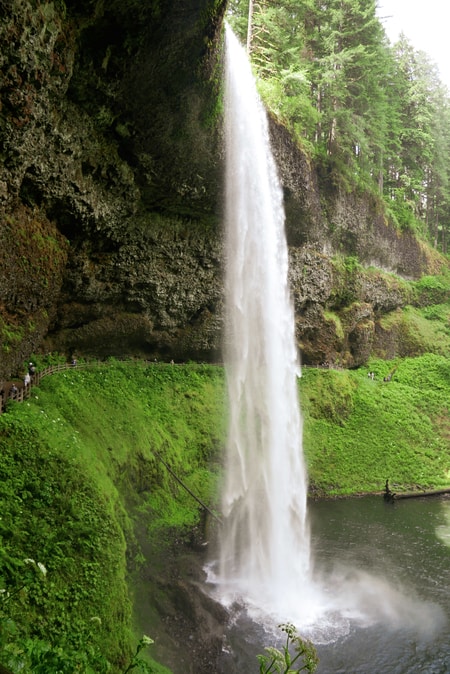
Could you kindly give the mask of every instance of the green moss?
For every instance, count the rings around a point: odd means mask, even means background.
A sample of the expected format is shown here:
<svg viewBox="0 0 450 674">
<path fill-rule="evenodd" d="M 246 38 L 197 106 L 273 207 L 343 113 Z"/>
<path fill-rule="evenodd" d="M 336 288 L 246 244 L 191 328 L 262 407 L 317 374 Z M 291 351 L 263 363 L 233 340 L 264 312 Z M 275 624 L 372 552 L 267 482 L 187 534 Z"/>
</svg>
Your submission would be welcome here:
<svg viewBox="0 0 450 674">
<path fill-rule="evenodd" d="M 46 671 L 58 671 L 62 663 L 76 672 L 103 671 L 119 674 L 129 662 L 139 635 L 133 634 L 131 578 L 145 561 L 135 527 L 144 525 L 148 546 L 157 552 L 155 564 L 164 564 L 167 541 L 186 538 L 200 521 L 199 504 L 169 473 L 161 458 L 199 499 L 215 508 L 225 433 L 223 368 L 192 365 L 180 366 L 110 361 L 104 365 L 70 369 L 45 379 L 24 404 L 11 403 L 6 414 L 0 416 L 0 584 L 11 598 L 0 604 L 2 662 L 14 671 L 34 671 L 29 664 L 36 653 L 51 662 Z M 345 494 L 382 490 L 387 477 L 402 488 L 449 486 L 450 478 L 449 436 L 450 364 L 446 357 L 429 354 L 420 358 L 390 361 L 374 360 L 358 371 L 305 369 L 299 384 L 304 420 L 304 444 L 312 491 L 324 494 Z M 26 562 L 30 558 L 46 566 L 45 578 Z M 367 378 L 367 371 L 375 371 L 375 380 Z M 394 370 L 391 382 L 382 379 Z M 152 663 L 157 672 L 165 669 Z"/>
<path fill-rule="evenodd" d="M 40 388 L 34 388 L 30 400 L 22 404 L 10 404 L 8 413 L 0 417 L 0 450 L 2 454 L 0 500 L 2 523 L 0 530 L 0 552 L 10 560 L 10 574 L 0 574 L 1 588 L 13 593 L 23 582 L 23 560 L 30 557 L 44 564 L 48 571 L 45 583 L 28 585 L 0 616 L 14 625 L 14 635 L 0 636 L 0 646 L 10 654 L 6 664 L 30 663 L 24 644 L 47 644 L 46 648 L 63 650 L 68 662 L 77 662 L 89 644 L 90 665 L 97 672 L 107 671 L 100 667 L 101 658 L 111 661 L 111 672 L 122 672 L 134 645 L 127 575 L 127 550 L 136 552 L 133 515 L 139 511 L 153 531 L 172 529 L 181 535 L 199 521 L 199 504 L 178 485 L 156 457 L 157 450 L 198 496 L 208 502 L 215 489 L 215 477 L 204 469 L 219 445 L 222 374 L 218 368 L 119 364 L 112 362 L 102 367 L 71 369 L 43 380 Z"/>
<path fill-rule="evenodd" d="M 305 414 L 305 432 L 304 443 L 312 486 L 323 493 L 346 494 L 381 490 L 387 477 L 404 488 L 450 486 L 450 456 L 448 452 L 449 433 L 448 414 L 450 407 L 450 362 L 444 357 L 429 354 L 420 358 L 391 361 L 372 360 L 367 368 L 355 371 L 336 372 L 325 370 L 306 370 L 300 382 L 300 388 Z M 382 380 L 394 370 L 394 375 L 389 383 Z M 373 381 L 366 376 L 371 370 L 376 374 Z"/>
<path fill-rule="evenodd" d="M 333 312 L 328 311 L 324 311 L 324 317 L 327 322 L 333 324 L 335 328 L 335 333 L 339 340 L 343 340 L 345 335 L 341 320 L 339 316 Z"/>
<path fill-rule="evenodd" d="M 450 297 L 450 272 L 439 276 L 425 276 L 413 284 L 413 288 L 416 296 L 416 302 L 423 307 L 425 305 L 440 304 L 447 301 Z"/>
<path fill-rule="evenodd" d="M 397 341 L 399 345 L 399 355 L 421 355 L 429 352 L 444 356 L 450 354 L 450 303 L 440 305 L 436 305 L 419 309 L 409 306 L 389 313 L 382 317 L 379 322 L 382 329 L 387 333 L 391 332 L 397 335 Z"/>
<path fill-rule="evenodd" d="M 1 349 L 4 354 L 8 354 L 12 350 L 16 348 L 23 338 L 25 333 L 25 327 L 11 323 L 7 323 L 0 315 L 0 343 Z"/>
<path fill-rule="evenodd" d="M 342 426 L 351 412 L 353 404 L 352 395 L 352 383 L 345 371 L 332 370 L 328 370 L 326 378 L 323 375 L 323 371 L 314 369 L 305 371 L 310 386 L 308 396 L 304 403 L 309 411 L 310 418 L 323 419 Z M 303 377 L 302 387 L 305 381 Z"/>
<path fill-rule="evenodd" d="M 356 257 L 351 256 L 345 257 L 341 255 L 337 255 L 332 260 L 332 264 L 334 272 L 333 277 L 333 288 L 330 300 L 331 307 L 339 308 L 349 304 L 359 299 L 360 285 L 360 274 L 361 266 Z"/>
</svg>

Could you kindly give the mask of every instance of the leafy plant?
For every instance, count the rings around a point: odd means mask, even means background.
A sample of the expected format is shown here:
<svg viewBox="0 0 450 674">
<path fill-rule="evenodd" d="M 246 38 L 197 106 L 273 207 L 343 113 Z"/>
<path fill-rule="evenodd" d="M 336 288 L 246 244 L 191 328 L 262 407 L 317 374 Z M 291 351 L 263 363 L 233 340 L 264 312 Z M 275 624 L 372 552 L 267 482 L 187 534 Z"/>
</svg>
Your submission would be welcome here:
<svg viewBox="0 0 450 674">
<path fill-rule="evenodd" d="M 138 644 L 135 652 L 128 667 L 125 669 L 123 674 L 127 674 L 133 670 L 144 672 L 146 674 L 152 674 L 153 670 L 148 664 L 139 657 L 140 652 L 145 648 L 155 642 L 151 638 L 146 635 L 143 635 Z"/>
<path fill-rule="evenodd" d="M 266 647 L 266 655 L 258 655 L 260 674 L 291 674 L 297 672 L 306 671 L 311 673 L 315 672 L 318 664 L 318 658 L 316 650 L 312 643 L 301 638 L 297 633 L 295 626 L 289 623 L 278 625 L 286 635 L 285 643 L 281 650 L 273 647 Z"/>
<path fill-rule="evenodd" d="M 163 534 L 169 528 L 186 536 L 200 519 L 198 503 L 176 483 L 152 451 L 162 451 L 166 460 L 198 496 L 207 502 L 215 490 L 216 478 L 204 468 L 219 446 L 223 373 L 218 367 L 190 365 L 183 366 L 113 361 L 103 364 L 69 369 L 43 379 L 26 403 L 10 403 L 7 413 L 0 416 L 0 574 L 4 579 L 0 587 L 15 597 L 2 606 L 9 609 L 0 633 L 3 662 L 14 670 L 34 671 L 29 663 L 43 671 L 96 672 L 122 673 L 128 661 L 144 672 L 141 654 L 132 654 L 131 604 L 127 582 L 127 553 L 139 558 L 131 514 L 139 509 L 148 527 Z M 44 583 L 22 583 L 25 569 L 29 575 L 34 570 L 23 565 L 25 557 L 44 561 L 48 574 Z M 49 362 L 61 362 L 57 356 L 44 360 L 33 358 L 39 369 Z M 149 658 L 154 672 L 167 671 Z"/>
</svg>

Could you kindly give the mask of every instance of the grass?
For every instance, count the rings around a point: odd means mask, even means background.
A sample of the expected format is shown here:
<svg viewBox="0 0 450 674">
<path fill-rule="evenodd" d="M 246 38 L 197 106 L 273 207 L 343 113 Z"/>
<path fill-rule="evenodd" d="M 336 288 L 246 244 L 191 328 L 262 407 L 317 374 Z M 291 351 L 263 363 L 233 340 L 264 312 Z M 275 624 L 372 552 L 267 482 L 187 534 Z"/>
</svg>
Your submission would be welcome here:
<svg viewBox="0 0 450 674">
<path fill-rule="evenodd" d="M 15 671 L 71 671 L 120 674 L 132 657 L 139 634 L 133 627 L 133 579 L 144 559 L 136 526 L 144 524 L 151 548 L 159 547 L 162 563 L 166 541 L 187 539 L 200 520 L 199 504 L 178 484 L 158 458 L 159 454 L 195 495 L 213 509 L 216 505 L 225 432 L 224 407 L 225 386 L 223 368 L 191 364 L 180 366 L 112 361 L 90 369 L 75 368 L 44 379 L 28 401 L 20 404 L 10 402 L 0 420 L 0 650 L 2 663 Z M 450 486 L 450 361 L 443 356 L 429 355 L 392 361 L 374 360 L 358 371 L 305 369 L 299 384 L 304 420 L 304 444 L 312 494 L 339 495 L 381 491 L 387 477 L 396 490 Z M 149 663 L 155 672 L 168 671 L 150 658 Z M 391 371 L 394 375 L 389 383 L 382 381 Z M 376 373 L 373 381 L 366 376 L 370 370 Z M 45 576 L 39 571 L 38 562 L 46 568 Z"/>
<path fill-rule="evenodd" d="M 204 469 L 217 449 L 222 373 L 216 368 L 197 366 L 173 367 L 111 362 L 103 367 L 71 369 L 43 380 L 40 388 L 33 388 L 31 400 L 21 404 L 9 403 L 7 413 L 0 417 L 0 513 L 0 560 L 0 620 L 1 625 L 0 642 L 1 661 L 15 672 L 25 668 L 34 671 L 34 658 L 44 659 L 45 671 L 58 671 L 57 654 L 68 671 L 123 672 L 138 635 L 132 633 L 132 616 L 127 579 L 140 557 L 134 533 L 134 519 L 138 510 L 145 515 L 150 532 L 189 531 L 199 519 L 198 504 L 176 484 L 154 455 L 158 451 L 196 494 L 207 501 L 215 488 L 214 475 Z M 28 580 L 27 557 L 46 566 L 47 576 Z M 165 671 L 154 663 L 154 671 Z"/>
<path fill-rule="evenodd" d="M 373 360 L 364 368 L 354 371 L 305 370 L 300 386 L 305 417 L 304 442 L 312 491 L 324 494 L 349 494 L 382 490 L 387 477 L 400 489 L 427 488 L 450 486 L 450 361 L 443 357 L 431 354 L 415 359 L 399 359 L 392 361 Z M 393 370 L 391 382 L 382 381 Z M 371 371 L 376 373 L 373 381 L 366 376 Z"/>
</svg>

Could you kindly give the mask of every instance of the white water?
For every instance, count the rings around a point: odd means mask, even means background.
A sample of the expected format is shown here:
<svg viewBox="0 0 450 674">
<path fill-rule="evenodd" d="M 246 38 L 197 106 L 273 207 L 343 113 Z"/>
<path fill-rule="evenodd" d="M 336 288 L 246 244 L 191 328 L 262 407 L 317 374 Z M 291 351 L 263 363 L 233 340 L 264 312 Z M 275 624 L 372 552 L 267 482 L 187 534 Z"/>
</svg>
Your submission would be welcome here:
<svg viewBox="0 0 450 674">
<path fill-rule="evenodd" d="M 268 612 L 287 618 L 298 604 L 308 584 L 310 548 L 306 509 L 307 481 L 302 449 L 302 426 L 297 393 L 297 379 L 300 369 L 295 341 L 295 325 L 288 287 L 288 255 L 284 229 L 284 215 L 282 193 L 270 147 L 266 114 L 258 95 L 245 51 L 227 25 L 226 34 L 226 226 L 227 269 L 226 278 L 225 355 L 229 405 L 229 429 L 222 506 L 224 526 L 220 542 L 220 561 L 219 580 L 223 601 L 239 600 Z"/>
<path fill-rule="evenodd" d="M 224 523 L 220 535 L 218 568 L 209 572 L 216 594 L 224 605 L 238 604 L 253 619 L 269 628 L 278 622 L 290 621 L 319 642 L 333 641 L 349 631 L 351 624 L 369 625 L 379 621 L 394 628 L 406 625 L 422 630 L 424 613 L 431 629 L 442 622 L 439 609 L 408 598 L 404 591 L 381 577 L 336 561 L 335 569 L 321 574 L 317 568 L 313 576 L 310 559 L 310 538 L 306 507 L 307 481 L 302 448 L 302 426 L 296 381 L 301 372 L 295 342 L 295 322 L 288 289 L 288 254 L 284 231 L 284 216 L 282 192 L 270 146 L 266 114 L 258 95 L 246 54 L 227 25 L 226 32 L 226 243 L 227 257 L 226 280 L 225 352 L 229 406 L 229 428 L 222 505 Z"/>
</svg>

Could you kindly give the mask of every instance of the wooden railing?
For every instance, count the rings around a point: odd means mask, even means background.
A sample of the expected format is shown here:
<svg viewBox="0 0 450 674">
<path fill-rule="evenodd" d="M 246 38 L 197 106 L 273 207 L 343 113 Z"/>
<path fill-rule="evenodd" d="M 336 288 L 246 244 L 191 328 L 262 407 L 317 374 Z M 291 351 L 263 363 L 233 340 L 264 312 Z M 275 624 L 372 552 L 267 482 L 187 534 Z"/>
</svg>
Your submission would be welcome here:
<svg viewBox="0 0 450 674">
<path fill-rule="evenodd" d="M 6 403 L 9 399 L 20 403 L 29 398 L 33 387 L 38 386 L 44 377 L 60 372 L 73 369 L 80 369 L 103 366 L 107 365 L 107 361 L 94 360 L 90 361 L 83 361 L 75 364 L 71 363 L 60 363 L 48 366 L 42 370 L 33 375 L 29 384 L 22 383 L 18 384 L 12 384 L 8 387 L 4 388 L 0 393 L 0 416 L 5 410 Z M 312 366 L 302 365 L 302 368 L 327 369 L 340 369 L 339 366 L 323 363 L 323 364 Z M 146 366 L 157 363 L 155 361 L 144 361 L 140 361 Z M 125 360 L 121 363 L 129 363 L 135 365 L 137 361 L 133 360 Z"/>
<path fill-rule="evenodd" d="M 92 367 L 104 367 L 108 365 L 108 362 L 104 360 L 91 360 L 72 363 L 60 363 L 48 366 L 42 370 L 33 375 L 29 384 L 25 384 L 24 381 L 19 383 L 17 379 L 4 387 L 0 393 L 0 415 L 5 411 L 5 406 L 7 401 L 12 400 L 18 402 L 22 402 L 30 397 L 31 391 L 33 387 L 38 386 L 44 377 L 63 371 L 77 369 L 84 369 Z M 163 363 L 163 361 L 158 361 L 125 359 L 115 358 L 122 364 L 128 364 L 133 365 L 140 364 L 146 367 L 150 365 L 158 365 Z M 172 360 L 170 364 L 175 364 Z"/>
<path fill-rule="evenodd" d="M 60 363 L 48 366 L 42 370 L 34 374 L 31 378 L 30 383 L 26 384 L 25 383 L 19 384 L 12 383 L 9 387 L 2 390 L 0 397 L 0 415 L 5 411 L 6 401 L 11 400 L 18 402 L 22 402 L 30 397 L 32 388 L 39 385 L 43 378 L 50 375 L 67 370 L 103 366 L 107 363 L 96 360 L 72 364 L 74 363 Z"/>
</svg>

